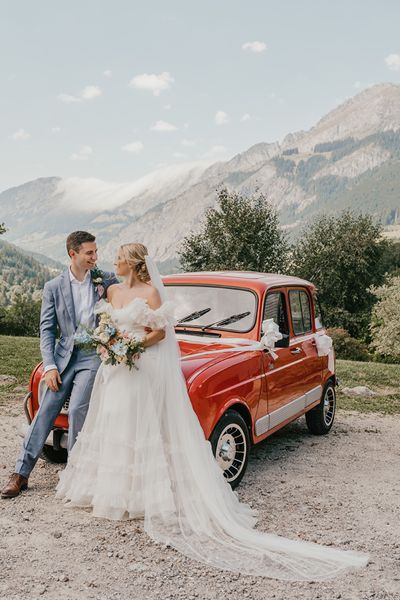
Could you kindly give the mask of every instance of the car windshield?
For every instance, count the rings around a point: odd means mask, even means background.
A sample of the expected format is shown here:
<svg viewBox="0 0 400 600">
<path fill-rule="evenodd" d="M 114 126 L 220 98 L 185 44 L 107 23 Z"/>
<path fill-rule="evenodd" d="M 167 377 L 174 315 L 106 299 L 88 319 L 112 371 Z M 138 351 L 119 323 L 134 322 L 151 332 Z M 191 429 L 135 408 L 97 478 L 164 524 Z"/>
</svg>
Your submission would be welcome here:
<svg viewBox="0 0 400 600">
<path fill-rule="evenodd" d="M 213 329 L 233 331 L 242 333 L 251 330 L 255 324 L 257 300 L 256 295 L 249 290 L 219 286 L 187 285 L 166 285 L 167 298 L 176 304 L 176 317 L 178 321 L 183 320 L 180 325 L 182 328 L 187 327 L 203 328 L 211 323 Z M 227 323 L 218 323 L 225 321 Z"/>
</svg>

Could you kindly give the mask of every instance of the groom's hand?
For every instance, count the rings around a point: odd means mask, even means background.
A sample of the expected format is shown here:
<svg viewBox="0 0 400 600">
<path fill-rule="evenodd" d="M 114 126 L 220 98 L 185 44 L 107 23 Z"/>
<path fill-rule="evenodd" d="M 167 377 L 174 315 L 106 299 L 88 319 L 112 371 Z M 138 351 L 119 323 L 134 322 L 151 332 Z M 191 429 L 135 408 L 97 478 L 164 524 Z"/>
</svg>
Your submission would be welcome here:
<svg viewBox="0 0 400 600">
<path fill-rule="evenodd" d="M 51 391 L 55 392 L 59 390 L 59 385 L 62 383 L 60 375 L 57 369 L 51 369 L 44 374 L 44 379 L 47 385 Z"/>
</svg>

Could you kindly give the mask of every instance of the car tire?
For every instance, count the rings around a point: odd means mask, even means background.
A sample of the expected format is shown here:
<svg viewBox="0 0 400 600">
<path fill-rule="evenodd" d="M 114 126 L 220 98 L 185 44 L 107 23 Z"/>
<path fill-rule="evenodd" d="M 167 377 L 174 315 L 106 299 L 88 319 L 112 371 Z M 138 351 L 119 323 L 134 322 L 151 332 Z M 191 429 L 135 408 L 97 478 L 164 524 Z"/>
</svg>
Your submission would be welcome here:
<svg viewBox="0 0 400 600">
<path fill-rule="evenodd" d="M 331 430 L 334 420 L 336 409 L 336 390 L 333 382 L 329 381 L 326 385 L 322 394 L 321 400 L 319 404 L 308 412 L 305 414 L 307 426 L 310 432 L 315 435 L 325 435 Z"/>
<path fill-rule="evenodd" d="M 214 455 L 219 465 L 223 471 L 225 477 L 233 489 L 239 484 L 246 470 L 247 466 L 250 448 L 250 437 L 248 427 L 242 416 L 234 410 L 227 410 L 218 422 L 210 437 L 210 441 Z"/>
<path fill-rule="evenodd" d="M 44 445 L 42 452 L 42 457 L 49 462 L 58 464 L 62 464 L 67 462 L 68 454 L 67 450 L 63 448 L 59 450 L 55 450 L 53 446 L 49 445 Z"/>
</svg>

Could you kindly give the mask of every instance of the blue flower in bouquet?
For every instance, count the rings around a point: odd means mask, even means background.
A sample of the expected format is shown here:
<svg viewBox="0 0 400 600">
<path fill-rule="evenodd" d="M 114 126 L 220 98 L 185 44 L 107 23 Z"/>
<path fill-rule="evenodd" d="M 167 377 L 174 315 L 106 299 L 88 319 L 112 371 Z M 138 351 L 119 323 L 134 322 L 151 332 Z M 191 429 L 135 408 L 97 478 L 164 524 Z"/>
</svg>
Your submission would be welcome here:
<svg viewBox="0 0 400 600">
<path fill-rule="evenodd" d="M 79 330 L 75 333 L 74 338 L 75 344 L 79 345 L 83 345 L 88 344 L 92 342 L 92 338 L 88 331 L 81 329 L 83 330 Z"/>
<path fill-rule="evenodd" d="M 128 349 L 128 348 L 127 344 L 123 341 L 119 341 L 112 345 L 112 349 L 113 353 L 117 356 L 122 357 L 126 356 Z"/>
<path fill-rule="evenodd" d="M 114 336 L 116 332 L 116 328 L 110 324 L 109 324 L 105 326 L 104 331 L 110 337 Z"/>
</svg>

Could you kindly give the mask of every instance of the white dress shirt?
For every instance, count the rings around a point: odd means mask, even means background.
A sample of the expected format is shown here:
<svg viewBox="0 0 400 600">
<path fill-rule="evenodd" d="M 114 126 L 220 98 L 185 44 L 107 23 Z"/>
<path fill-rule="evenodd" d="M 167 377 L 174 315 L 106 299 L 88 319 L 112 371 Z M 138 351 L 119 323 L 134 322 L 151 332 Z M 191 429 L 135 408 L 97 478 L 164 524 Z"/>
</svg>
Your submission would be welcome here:
<svg viewBox="0 0 400 600">
<path fill-rule="evenodd" d="M 73 298 L 75 313 L 75 317 L 78 327 L 95 327 L 95 318 L 93 313 L 94 297 L 94 287 L 91 280 L 91 272 L 87 270 L 84 280 L 80 281 L 75 277 L 70 268 L 69 270 L 70 279 Z"/>
<path fill-rule="evenodd" d="M 79 281 L 75 276 L 69 267 L 69 273 L 75 313 L 75 318 L 78 328 L 81 327 L 91 328 L 95 327 L 95 317 L 93 312 L 94 300 L 94 287 L 91 278 L 91 274 L 88 270 L 83 281 Z M 54 363 L 45 367 L 45 372 L 58 368 Z"/>
</svg>

